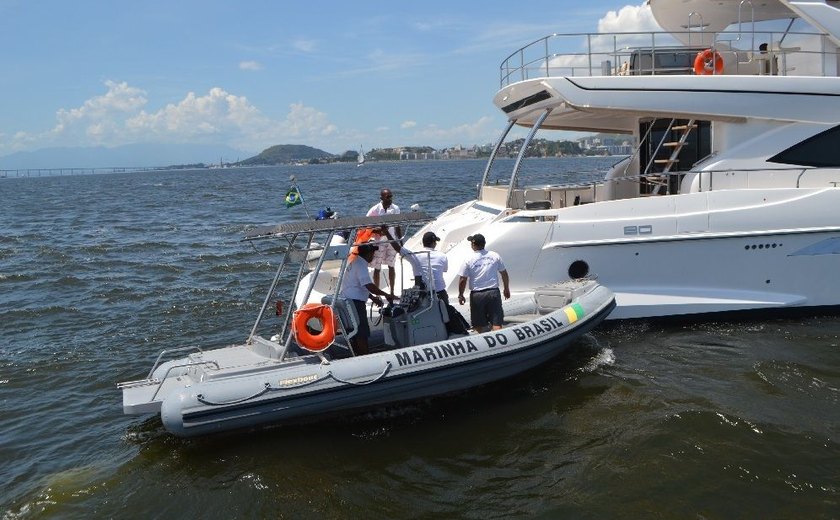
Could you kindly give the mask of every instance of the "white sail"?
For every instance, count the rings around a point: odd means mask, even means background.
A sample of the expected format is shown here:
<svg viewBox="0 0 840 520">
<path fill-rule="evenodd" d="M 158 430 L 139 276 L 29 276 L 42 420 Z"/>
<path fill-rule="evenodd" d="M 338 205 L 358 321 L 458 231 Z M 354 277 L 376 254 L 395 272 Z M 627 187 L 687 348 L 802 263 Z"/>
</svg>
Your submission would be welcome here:
<svg viewBox="0 0 840 520">
<path fill-rule="evenodd" d="M 363 148 L 360 147 L 360 148 L 357 160 L 357 166 L 361 166 L 365 163 L 365 158 Z"/>
</svg>

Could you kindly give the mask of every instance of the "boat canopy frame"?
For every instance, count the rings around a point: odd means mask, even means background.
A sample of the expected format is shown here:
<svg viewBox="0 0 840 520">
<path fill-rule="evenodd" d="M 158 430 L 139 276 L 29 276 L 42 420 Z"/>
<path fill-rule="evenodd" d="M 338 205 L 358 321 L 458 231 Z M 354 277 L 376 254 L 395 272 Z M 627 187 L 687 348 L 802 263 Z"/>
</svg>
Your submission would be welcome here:
<svg viewBox="0 0 840 520">
<path fill-rule="evenodd" d="M 393 215 L 356 217 L 345 217 L 333 219 L 297 221 L 255 228 L 248 231 L 242 241 L 250 242 L 259 240 L 274 239 L 284 242 L 281 260 L 254 324 L 245 343 L 249 345 L 254 344 L 258 329 L 280 282 L 283 273 L 290 265 L 298 264 L 298 270 L 294 284 L 295 289 L 300 290 L 300 283 L 311 263 L 310 254 L 314 252 L 320 252 L 315 265 L 310 272 L 320 272 L 327 260 L 340 260 L 338 279 L 333 290 L 330 306 L 334 313 L 338 295 L 345 272 L 349 263 L 349 258 L 352 248 L 362 244 L 355 241 L 359 229 L 398 226 L 404 227 L 406 236 L 412 225 L 429 223 L 433 218 L 421 210 Z M 297 298 L 293 298 L 283 311 L 281 331 L 279 335 L 279 342 L 283 347 L 280 359 L 284 359 L 293 337 L 289 326 Z M 314 237 L 326 234 L 324 244 L 330 244 L 334 236 L 342 232 L 349 233 L 345 244 L 323 246 L 315 242 Z M 310 297 L 318 277 L 312 276 L 300 301 L 306 302 Z M 345 324 L 339 320 L 340 331 L 346 336 Z M 302 236 L 305 242 L 305 247 L 295 246 Z M 327 362 L 323 355 L 319 354 L 323 362 Z"/>
<path fill-rule="evenodd" d="M 547 108 L 540 115 L 531 127 L 520 149 L 513 167 L 505 197 L 505 207 L 510 208 L 514 191 L 518 186 L 518 180 L 522 162 L 533 139 L 546 119 L 552 111 L 552 108 Z M 517 123 L 517 119 L 510 119 L 504 129 L 491 153 L 484 171 L 481 182 L 478 187 L 477 200 L 481 200 L 484 188 L 487 184 L 488 178 L 497 154 L 510 131 Z"/>
</svg>

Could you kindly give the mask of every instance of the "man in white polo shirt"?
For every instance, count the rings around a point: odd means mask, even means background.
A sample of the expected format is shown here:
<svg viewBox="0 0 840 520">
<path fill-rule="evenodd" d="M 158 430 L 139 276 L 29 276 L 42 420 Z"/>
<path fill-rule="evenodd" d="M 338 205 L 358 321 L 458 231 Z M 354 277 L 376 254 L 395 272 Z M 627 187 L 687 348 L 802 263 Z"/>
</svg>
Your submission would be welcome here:
<svg viewBox="0 0 840 520">
<path fill-rule="evenodd" d="M 374 239 L 377 243 L 377 250 L 374 258 L 372 262 L 372 266 L 374 270 L 372 279 L 374 284 L 378 287 L 380 282 L 380 271 L 383 263 L 388 266 L 388 281 L 390 289 L 390 295 L 394 295 L 395 274 L 394 265 L 396 255 L 396 251 L 387 244 L 385 236 L 384 230 L 376 230 L 374 233 Z M 385 188 L 380 191 L 380 202 L 370 208 L 366 215 L 369 216 L 379 216 L 400 214 L 400 210 L 398 206 L 393 203 L 393 194 L 390 189 Z M 402 239 L 402 232 L 400 226 L 396 226 L 388 229 L 391 234 L 398 240 Z"/>
<path fill-rule="evenodd" d="M 499 290 L 499 274 L 502 277 L 504 299 L 510 299 L 509 277 L 502 259 L 497 253 L 484 249 L 486 242 L 485 237 L 479 233 L 468 237 L 474 253 L 467 258 L 460 270 L 459 292 L 458 301 L 462 306 L 465 302 L 464 291 L 469 279 L 470 287 L 470 312 L 473 328 L 478 332 L 501 329 L 504 318 L 501 296 Z"/>
<path fill-rule="evenodd" d="M 386 236 L 393 248 L 411 264 L 414 276 L 422 276 L 423 281 L 430 290 L 434 290 L 440 300 L 449 303 L 449 299 L 443 273 L 448 271 L 448 260 L 445 254 L 434 249 L 440 238 L 430 231 L 424 233 L 422 240 L 423 249 L 416 253 L 401 245 L 399 240 L 395 240 L 386 228 Z M 431 267 L 431 277 L 428 271 Z"/>
<path fill-rule="evenodd" d="M 366 309 L 366 302 L 369 297 L 375 304 L 381 307 L 383 303 L 379 296 L 384 296 L 391 304 L 395 298 L 392 294 L 387 293 L 376 286 L 372 281 L 368 269 L 369 263 L 373 261 L 377 245 L 367 243 L 357 246 L 358 256 L 347 268 L 344 274 L 340 291 L 342 296 L 352 301 L 359 319 L 359 329 L 350 341 L 355 355 L 369 354 L 369 341 L 370 331 Z"/>
</svg>

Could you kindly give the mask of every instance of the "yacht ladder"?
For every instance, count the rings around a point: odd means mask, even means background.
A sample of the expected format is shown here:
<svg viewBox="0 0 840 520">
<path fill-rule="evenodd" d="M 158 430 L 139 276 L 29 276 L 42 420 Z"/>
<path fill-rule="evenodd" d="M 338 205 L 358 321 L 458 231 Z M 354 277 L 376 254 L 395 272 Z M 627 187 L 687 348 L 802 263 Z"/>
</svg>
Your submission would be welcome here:
<svg viewBox="0 0 840 520">
<path fill-rule="evenodd" d="M 647 180 L 653 187 L 651 194 L 660 194 L 663 187 L 667 194 L 669 186 L 669 173 L 674 165 L 679 162 L 679 154 L 686 142 L 692 130 L 697 127 L 695 120 L 691 119 L 686 124 L 673 126 L 675 120 L 671 120 L 671 125 L 665 135 L 669 135 L 671 130 L 681 132 L 678 141 L 662 142 L 660 146 L 671 148 L 671 155 L 666 159 L 655 159 L 652 163 L 663 165 L 663 169 L 655 175 L 648 176 Z"/>
</svg>

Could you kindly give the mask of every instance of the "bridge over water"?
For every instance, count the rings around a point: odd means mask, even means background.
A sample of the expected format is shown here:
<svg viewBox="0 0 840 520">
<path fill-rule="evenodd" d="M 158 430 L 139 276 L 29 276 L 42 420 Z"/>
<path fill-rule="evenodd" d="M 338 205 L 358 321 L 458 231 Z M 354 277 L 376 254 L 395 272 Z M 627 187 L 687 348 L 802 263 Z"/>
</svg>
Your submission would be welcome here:
<svg viewBox="0 0 840 520">
<path fill-rule="evenodd" d="M 112 167 L 110 168 L 38 168 L 16 169 L 0 169 L 0 178 L 27 177 L 69 176 L 74 175 L 87 175 L 132 172 L 151 171 L 169 169 L 160 167 Z"/>
</svg>

